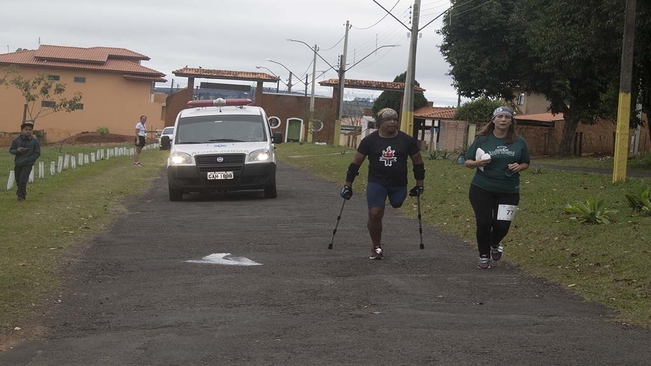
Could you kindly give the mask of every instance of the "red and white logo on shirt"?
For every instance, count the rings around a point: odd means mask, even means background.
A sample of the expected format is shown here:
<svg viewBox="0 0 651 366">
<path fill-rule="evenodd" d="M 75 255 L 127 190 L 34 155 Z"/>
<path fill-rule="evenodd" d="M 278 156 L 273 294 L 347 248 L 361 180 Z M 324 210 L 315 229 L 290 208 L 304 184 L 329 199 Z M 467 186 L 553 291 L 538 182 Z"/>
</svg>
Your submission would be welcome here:
<svg viewBox="0 0 651 366">
<path fill-rule="evenodd" d="M 393 163 L 397 161 L 397 159 L 395 156 L 395 150 L 392 150 L 391 146 L 389 146 L 384 150 L 383 149 L 382 154 L 379 160 L 383 162 L 384 162 L 385 166 L 392 166 Z"/>
</svg>

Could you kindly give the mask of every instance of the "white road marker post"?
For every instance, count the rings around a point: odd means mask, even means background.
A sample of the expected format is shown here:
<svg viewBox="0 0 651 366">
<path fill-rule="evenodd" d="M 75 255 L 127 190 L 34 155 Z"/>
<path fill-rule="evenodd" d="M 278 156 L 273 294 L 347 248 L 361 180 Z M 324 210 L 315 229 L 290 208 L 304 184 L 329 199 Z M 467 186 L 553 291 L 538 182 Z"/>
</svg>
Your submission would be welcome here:
<svg viewBox="0 0 651 366">
<path fill-rule="evenodd" d="M 7 190 L 11 190 L 13 188 L 15 179 L 15 173 L 12 169 L 9 173 L 9 175 L 7 183 Z"/>
</svg>

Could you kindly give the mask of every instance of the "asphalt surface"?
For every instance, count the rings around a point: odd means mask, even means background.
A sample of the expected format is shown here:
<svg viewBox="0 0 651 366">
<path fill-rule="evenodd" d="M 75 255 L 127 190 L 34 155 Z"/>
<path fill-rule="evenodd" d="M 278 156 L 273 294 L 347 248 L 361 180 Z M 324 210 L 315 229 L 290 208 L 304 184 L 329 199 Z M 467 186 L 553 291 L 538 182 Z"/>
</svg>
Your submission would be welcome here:
<svg viewBox="0 0 651 366">
<path fill-rule="evenodd" d="M 357 194 L 345 205 L 331 251 L 327 249 L 343 201 L 338 197 L 338 186 L 281 163 L 278 174 L 278 199 L 264 199 L 260 194 L 242 193 L 187 197 L 183 202 L 168 202 L 166 183 L 162 175 L 145 195 L 137 199 L 129 213 L 115 223 L 111 231 L 97 238 L 68 270 L 70 280 L 42 326 L 49 330 L 41 338 L 28 341 L 0 354 L 0 365 L 84 365 L 594 365 L 649 365 L 651 361 L 651 331 L 608 321 L 613 314 L 600 305 L 585 303 L 565 289 L 521 273 L 517 268 L 501 261 L 488 270 L 476 269 L 476 248 L 424 225 L 424 250 L 419 249 L 418 221 L 387 208 L 384 241 L 386 257 L 384 261 L 369 261 L 370 243 L 367 235 L 365 198 Z M 189 263 L 215 253 L 226 253 L 262 264 L 254 266 Z"/>
</svg>

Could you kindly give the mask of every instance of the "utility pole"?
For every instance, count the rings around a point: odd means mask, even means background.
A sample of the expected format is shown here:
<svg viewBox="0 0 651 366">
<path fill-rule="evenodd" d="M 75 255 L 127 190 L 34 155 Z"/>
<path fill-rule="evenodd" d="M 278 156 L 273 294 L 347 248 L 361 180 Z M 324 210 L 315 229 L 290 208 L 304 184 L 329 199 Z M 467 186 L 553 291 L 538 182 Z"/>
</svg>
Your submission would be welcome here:
<svg viewBox="0 0 651 366">
<path fill-rule="evenodd" d="M 322 72 L 324 73 L 331 69 L 338 69 L 339 83 L 339 94 L 337 98 L 337 118 L 335 122 L 333 146 L 339 146 L 339 137 L 341 125 L 341 120 L 343 113 L 343 99 L 345 83 L 345 72 L 363 61 L 367 58 L 376 53 L 377 50 L 387 47 L 395 47 L 398 45 L 385 45 L 378 47 L 367 55 L 356 62 L 348 68 L 346 68 L 346 60 L 348 37 L 348 31 L 351 27 L 347 20 L 344 45 L 344 54 L 339 57 L 339 68 L 332 65 L 318 53 L 318 48 L 315 44 L 314 48 L 302 41 L 293 39 L 286 39 L 289 41 L 301 43 L 314 52 L 313 71 L 313 77 L 312 81 L 313 85 L 312 92 L 311 108 L 313 108 L 314 91 L 316 67 L 316 55 L 331 68 Z"/>
<path fill-rule="evenodd" d="M 421 0 L 415 0 L 413 8 L 413 13 L 408 63 L 403 100 L 400 130 L 410 135 L 413 135 L 414 93 L 416 57 L 417 43 L 418 40 L 420 8 Z"/>
<path fill-rule="evenodd" d="M 342 56 L 341 54 L 339 69 L 339 92 L 337 118 L 335 122 L 335 128 L 334 135 L 333 146 L 339 146 L 340 135 L 341 127 L 341 122 L 343 114 L 344 97 L 345 75 L 346 58 L 347 50 L 348 38 L 348 34 L 350 27 L 348 19 L 346 25 L 344 41 L 344 50 Z"/>
<path fill-rule="evenodd" d="M 626 167 L 628 155 L 628 137 L 630 116 L 631 96 L 632 74 L 634 51 L 635 17 L 636 0 L 626 0 L 625 16 L 623 42 L 620 72 L 620 87 L 618 104 L 618 108 L 613 175 L 613 183 L 626 180 Z"/>
<path fill-rule="evenodd" d="M 315 97 L 316 65 L 316 60 L 318 48 L 315 43 L 314 48 L 313 64 L 312 73 L 311 95 L 310 100 L 310 119 L 308 123 L 308 133 L 307 140 L 310 144 L 313 140 L 313 135 L 312 130 L 314 127 L 313 121 L 314 117 L 315 101 Z"/>
<path fill-rule="evenodd" d="M 403 103 L 401 117 L 401 131 L 412 135 L 413 131 L 413 118 L 414 98 L 415 76 L 416 55 L 418 35 L 420 31 L 445 14 L 451 11 L 453 4 L 447 9 L 431 20 L 421 28 L 419 29 L 420 8 L 421 0 L 415 0 L 413 10 L 412 27 L 410 28 L 403 23 L 388 10 L 376 1 L 378 0 L 373 1 L 407 29 L 410 30 L 410 49 L 407 73 L 406 76 L 405 89 L 403 97 Z M 480 5 L 488 4 L 490 2 L 485 2 Z"/>
<path fill-rule="evenodd" d="M 292 73 L 290 70 L 289 74 L 288 85 L 287 84 L 288 88 L 288 94 L 291 94 L 292 90 L 291 91 L 292 85 Z"/>
</svg>

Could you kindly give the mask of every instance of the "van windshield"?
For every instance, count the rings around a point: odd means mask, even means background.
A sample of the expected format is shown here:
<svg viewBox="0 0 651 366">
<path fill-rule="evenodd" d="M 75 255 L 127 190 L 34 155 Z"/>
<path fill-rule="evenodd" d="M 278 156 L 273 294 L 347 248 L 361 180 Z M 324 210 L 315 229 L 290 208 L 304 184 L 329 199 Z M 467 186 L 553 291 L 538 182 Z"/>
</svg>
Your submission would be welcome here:
<svg viewBox="0 0 651 366">
<path fill-rule="evenodd" d="M 209 116 L 199 116 L 180 118 L 177 124 L 177 130 L 175 134 L 175 143 L 180 144 L 195 144 L 215 142 L 262 142 L 267 140 L 264 130 L 265 122 L 262 116 L 258 115 L 213 115 Z"/>
</svg>

